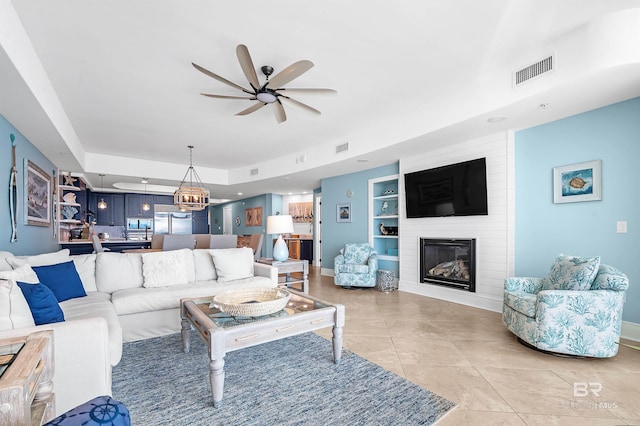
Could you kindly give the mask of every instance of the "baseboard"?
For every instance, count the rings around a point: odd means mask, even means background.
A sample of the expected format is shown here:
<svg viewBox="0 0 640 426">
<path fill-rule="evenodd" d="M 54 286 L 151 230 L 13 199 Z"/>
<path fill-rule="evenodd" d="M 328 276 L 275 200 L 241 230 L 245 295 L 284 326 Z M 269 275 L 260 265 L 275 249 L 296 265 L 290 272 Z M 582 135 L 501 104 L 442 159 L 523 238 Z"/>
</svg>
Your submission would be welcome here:
<svg viewBox="0 0 640 426">
<path fill-rule="evenodd" d="M 466 292 L 450 288 L 420 284 L 400 280 L 399 285 L 399 290 L 411 293 L 442 300 L 482 309 L 497 312 L 502 312 L 503 299 L 478 293 Z"/>
<path fill-rule="evenodd" d="M 640 324 L 624 321 L 623 320 L 621 330 L 621 337 L 638 342 L 640 342 Z"/>
<path fill-rule="evenodd" d="M 334 269 L 326 268 L 321 268 L 321 272 L 320 270 L 321 275 L 326 276 L 334 277 Z"/>
</svg>

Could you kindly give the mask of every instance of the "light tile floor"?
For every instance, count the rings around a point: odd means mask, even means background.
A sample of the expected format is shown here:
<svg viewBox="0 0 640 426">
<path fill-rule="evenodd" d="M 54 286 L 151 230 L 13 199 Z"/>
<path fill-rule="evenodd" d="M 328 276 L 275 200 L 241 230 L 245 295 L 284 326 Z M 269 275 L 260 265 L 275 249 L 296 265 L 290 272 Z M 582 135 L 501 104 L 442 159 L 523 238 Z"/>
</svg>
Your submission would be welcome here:
<svg viewBox="0 0 640 426">
<path fill-rule="evenodd" d="M 333 278 L 320 275 L 319 268 L 310 268 L 310 294 L 328 301 L 345 304 L 346 310 L 346 325 L 344 331 L 344 347 L 357 354 L 415 383 L 456 402 L 459 406 L 440 421 L 437 425 L 640 425 L 640 351 L 621 346 L 617 356 L 611 359 L 588 359 L 566 358 L 541 353 L 521 345 L 502 323 L 501 314 L 399 291 L 385 293 L 370 289 L 344 289 L 333 284 Z M 574 383 L 589 383 L 592 389 L 602 386 L 598 397 L 592 393 L 587 397 L 574 396 Z M 330 328 L 318 333 L 330 338 Z M 577 394 L 582 395 L 584 386 L 577 384 Z M 625 341 L 630 345 L 638 342 Z"/>
</svg>

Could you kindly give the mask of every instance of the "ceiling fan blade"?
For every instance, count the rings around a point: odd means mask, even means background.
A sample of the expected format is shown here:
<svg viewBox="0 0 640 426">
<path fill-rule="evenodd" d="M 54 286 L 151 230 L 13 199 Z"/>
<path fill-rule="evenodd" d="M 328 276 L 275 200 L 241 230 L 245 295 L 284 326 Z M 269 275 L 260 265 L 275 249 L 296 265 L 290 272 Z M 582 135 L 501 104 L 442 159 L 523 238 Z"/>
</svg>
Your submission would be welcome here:
<svg viewBox="0 0 640 426">
<path fill-rule="evenodd" d="M 256 89 L 260 87 L 255 68 L 250 55 L 248 49 L 245 45 L 241 44 L 236 47 L 236 53 L 241 67 L 245 76 L 254 89 Z"/>
<path fill-rule="evenodd" d="M 306 72 L 311 69 L 314 65 L 311 61 L 307 60 L 301 60 L 291 65 L 284 69 L 274 76 L 270 78 L 267 84 L 270 88 L 278 88 L 285 85 Z"/>
<path fill-rule="evenodd" d="M 249 90 L 224 78 L 194 63 L 191 64 L 195 67 L 193 68 L 195 68 L 206 75 L 232 87 L 239 89 L 248 93 L 252 93 L 253 92 Z"/>
<path fill-rule="evenodd" d="M 279 100 L 285 99 L 287 103 L 288 102 L 298 107 L 306 110 L 320 115 L 321 113 L 320 111 L 312 107 L 294 99 L 283 95 L 279 97 Z"/>
<path fill-rule="evenodd" d="M 306 93 L 311 94 L 337 94 L 337 91 L 333 89 L 317 88 L 279 88 L 278 91 L 285 91 L 288 93 L 300 93 L 302 94 Z"/>
<path fill-rule="evenodd" d="M 284 108 L 279 99 L 271 105 L 275 106 L 274 107 L 274 112 L 276 119 L 279 123 L 286 121 L 286 114 Z"/>
<path fill-rule="evenodd" d="M 230 99 L 247 99 L 254 100 L 258 98 L 246 96 L 239 96 L 219 95 L 213 94 L 199 93 L 204 96 L 213 98 Z"/>
<path fill-rule="evenodd" d="M 235 114 L 236 115 L 247 115 L 256 111 L 265 106 L 265 104 L 260 102 L 257 103 L 246 109 Z"/>
</svg>

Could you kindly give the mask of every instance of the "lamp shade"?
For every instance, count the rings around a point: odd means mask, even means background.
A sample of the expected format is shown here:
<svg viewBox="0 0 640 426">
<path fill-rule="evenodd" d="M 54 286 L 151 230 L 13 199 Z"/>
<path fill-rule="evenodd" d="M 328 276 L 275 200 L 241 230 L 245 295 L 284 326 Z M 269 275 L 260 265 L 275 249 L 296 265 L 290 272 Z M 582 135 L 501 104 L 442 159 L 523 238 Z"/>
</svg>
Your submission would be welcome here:
<svg viewBox="0 0 640 426">
<path fill-rule="evenodd" d="M 281 234 L 290 233 L 294 232 L 292 217 L 291 215 L 277 215 L 273 216 L 267 216 L 267 234 Z"/>
</svg>

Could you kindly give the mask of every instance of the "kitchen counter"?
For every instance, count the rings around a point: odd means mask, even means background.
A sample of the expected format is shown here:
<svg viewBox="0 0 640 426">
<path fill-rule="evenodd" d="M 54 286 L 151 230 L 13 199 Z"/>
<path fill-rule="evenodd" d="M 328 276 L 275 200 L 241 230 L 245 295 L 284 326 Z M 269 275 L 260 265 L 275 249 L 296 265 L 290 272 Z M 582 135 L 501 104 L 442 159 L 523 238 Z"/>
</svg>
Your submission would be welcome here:
<svg viewBox="0 0 640 426">
<path fill-rule="evenodd" d="M 101 240 L 101 244 L 112 252 L 123 252 L 124 250 L 141 249 L 150 248 L 151 240 L 139 240 L 113 239 Z M 69 242 L 60 242 L 60 249 L 69 249 L 71 255 L 88 254 L 93 252 L 93 244 L 91 240 L 78 239 L 80 240 L 73 240 Z"/>
</svg>

